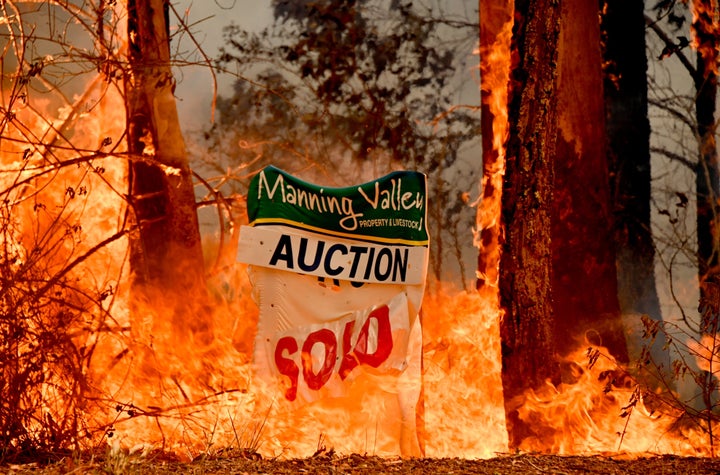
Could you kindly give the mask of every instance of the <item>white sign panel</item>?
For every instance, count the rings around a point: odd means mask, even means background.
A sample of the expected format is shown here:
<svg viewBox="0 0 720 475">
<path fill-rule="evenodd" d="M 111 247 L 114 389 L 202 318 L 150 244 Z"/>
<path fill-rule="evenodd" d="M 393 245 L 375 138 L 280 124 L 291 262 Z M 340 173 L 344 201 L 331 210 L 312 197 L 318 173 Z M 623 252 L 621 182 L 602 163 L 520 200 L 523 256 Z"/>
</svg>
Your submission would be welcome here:
<svg viewBox="0 0 720 475">
<path fill-rule="evenodd" d="M 372 244 L 372 243 L 343 239 L 306 232 L 301 232 L 285 226 L 263 226 L 261 227 L 243 227 L 240 238 L 238 260 L 250 264 L 282 270 L 357 282 L 420 284 L 424 282 L 427 270 L 427 247 Z"/>
</svg>

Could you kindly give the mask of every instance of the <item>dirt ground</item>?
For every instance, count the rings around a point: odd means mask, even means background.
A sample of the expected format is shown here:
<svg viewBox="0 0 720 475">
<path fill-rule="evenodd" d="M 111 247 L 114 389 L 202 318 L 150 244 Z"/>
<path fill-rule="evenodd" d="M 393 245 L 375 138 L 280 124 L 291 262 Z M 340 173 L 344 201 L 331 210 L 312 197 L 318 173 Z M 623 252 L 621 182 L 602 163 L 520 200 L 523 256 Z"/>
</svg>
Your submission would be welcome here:
<svg viewBox="0 0 720 475">
<path fill-rule="evenodd" d="M 681 475 L 720 474 L 720 459 L 694 458 L 663 456 L 636 458 L 617 456 L 507 455 L 485 460 L 474 460 L 447 458 L 441 459 L 391 459 L 358 455 L 340 456 L 333 454 L 323 454 L 305 459 L 283 460 L 267 460 L 240 454 L 228 453 L 221 456 L 201 459 L 190 462 L 180 462 L 161 457 L 151 458 L 118 458 L 110 460 L 98 459 L 79 461 L 68 458 L 45 466 L 35 463 L 0 466 L 0 474 L 41 474 L 46 475 L 78 473 L 115 474 L 235 474 L 240 475 L 263 474 L 471 474 L 489 475 L 510 474 L 542 474 L 571 475 L 578 474 Z"/>
</svg>

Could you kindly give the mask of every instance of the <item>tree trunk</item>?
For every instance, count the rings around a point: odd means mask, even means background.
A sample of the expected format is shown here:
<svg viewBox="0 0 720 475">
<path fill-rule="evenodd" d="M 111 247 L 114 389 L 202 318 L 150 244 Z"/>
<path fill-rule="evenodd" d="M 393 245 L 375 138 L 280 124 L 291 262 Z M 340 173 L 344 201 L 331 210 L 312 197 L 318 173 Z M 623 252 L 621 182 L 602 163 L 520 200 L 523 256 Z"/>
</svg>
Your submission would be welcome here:
<svg viewBox="0 0 720 475">
<path fill-rule="evenodd" d="M 717 0 L 694 0 L 693 5 L 693 29 L 697 51 L 695 83 L 696 93 L 695 103 L 699 145 L 699 159 L 696 178 L 698 261 L 698 268 L 700 287 L 699 311 L 701 315 L 700 334 L 715 336 L 720 330 L 720 234 L 717 229 L 720 224 L 718 219 L 720 192 L 717 149 L 715 138 L 715 116 L 718 81 L 718 49 L 717 24 L 718 5 Z M 712 411 L 717 400 L 717 384 L 711 371 L 705 371 L 701 382 L 702 402 L 708 418 L 709 439 L 712 443 L 714 436 L 712 425 Z"/>
<path fill-rule="evenodd" d="M 126 78 L 129 153 L 133 156 L 129 173 L 129 192 L 132 217 L 139 229 L 131 243 L 131 266 L 136 285 L 147 288 L 174 289 L 180 292 L 194 291 L 202 287 L 203 275 L 203 261 L 192 179 L 173 94 L 174 84 L 170 63 L 166 0 L 128 0 L 128 27 L 130 74 Z"/>
<path fill-rule="evenodd" d="M 510 448 L 518 448 L 524 438 L 541 435 L 543 429 L 520 419 L 517 410 L 527 389 L 542 387 L 547 381 L 558 382 L 559 371 L 555 356 L 554 317 L 551 291 L 552 275 L 551 214 L 553 203 L 553 160 L 557 135 L 555 89 L 560 10 L 557 0 L 519 0 L 515 2 L 513 37 L 513 52 L 517 61 L 512 70 L 509 110 L 509 133 L 502 205 L 502 216 L 505 227 L 505 237 L 500 264 L 500 298 L 505 314 L 501 321 L 502 377 Z"/>
<path fill-rule="evenodd" d="M 596 0 L 574 0 L 563 3 L 562 10 L 558 66 L 559 70 L 556 96 L 558 103 L 558 122 L 555 164 L 555 200 L 552 225 L 553 283 L 555 305 L 556 335 L 559 353 L 566 353 L 588 344 L 604 346 L 618 360 L 624 363 L 629 361 L 617 295 L 617 279 L 609 193 L 608 164 L 606 154 L 605 118 L 602 77 L 602 62 L 600 45 L 599 6 Z"/>
<path fill-rule="evenodd" d="M 718 206 L 717 201 L 720 197 L 717 151 L 714 135 L 715 131 L 715 114 L 717 90 L 718 39 L 715 35 L 716 27 L 715 18 L 717 7 L 717 0 L 694 0 L 693 5 L 694 11 L 692 27 L 698 52 L 695 82 L 696 94 L 695 104 L 699 143 L 699 161 L 696 178 L 697 206 L 698 266 L 700 283 L 701 303 L 713 305 L 718 292 L 716 288 L 720 285 L 719 251 L 720 235 L 716 230 L 718 221 Z M 708 333 L 717 328 L 717 307 L 714 317 L 704 312 L 701 331 Z"/>
<path fill-rule="evenodd" d="M 662 320 L 660 305 L 656 287 L 654 266 L 655 250 L 651 230 L 651 206 L 650 124 L 648 114 L 647 63 L 645 40 L 645 20 L 643 3 L 620 0 L 605 0 L 601 25 L 603 37 L 604 88 L 608 153 L 610 168 L 610 195 L 613 218 L 613 239 L 615 243 L 618 281 L 618 297 L 621 311 L 629 328 L 635 330 L 631 338 L 639 341 L 642 330 L 640 315 L 646 315 L 657 322 Z M 661 331 L 652 343 L 651 354 L 659 372 L 670 370 L 668 352 L 663 350 L 665 340 Z M 629 354 L 631 360 L 640 359 L 638 350 Z M 633 345 L 629 342 L 629 350 Z"/>
<path fill-rule="evenodd" d="M 207 307 L 207 292 L 204 281 L 204 266 L 192 177 L 173 94 L 174 82 L 170 67 L 167 13 L 167 0 L 128 0 L 128 40 L 130 73 L 126 78 L 126 90 L 128 134 L 128 148 L 132 158 L 129 169 L 129 220 L 136 230 L 130 237 L 130 266 L 132 282 L 131 314 L 134 339 L 139 342 L 150 341 L 150 345 L 138 345 L 144 373 L 157 374 L 159 385 L 165 375 L 153 372 L 156 365 L 154 352 L 191 345 L 210 344 L 213 340 L 213 327 Z M 151 328 L 147 324 L 149 315 L 154 315 Z"/>
</svg>

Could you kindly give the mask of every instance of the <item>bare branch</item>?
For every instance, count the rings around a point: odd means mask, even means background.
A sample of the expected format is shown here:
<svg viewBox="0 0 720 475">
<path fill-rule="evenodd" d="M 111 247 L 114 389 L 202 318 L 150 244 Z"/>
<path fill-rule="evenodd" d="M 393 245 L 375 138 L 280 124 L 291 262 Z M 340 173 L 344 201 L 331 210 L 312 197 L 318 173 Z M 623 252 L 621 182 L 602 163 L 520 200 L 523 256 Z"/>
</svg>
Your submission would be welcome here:
<svg viewBox="0 0 720 475">
<path fill-rule="evenodd" d="M 683 165 L 693 172 L 696 172 L 698 164 L 688 159 L 684 156 L 671 151 L 664 148 L 656 147 L 650 147 L 650 152 L 661 155 L 671 160 L 679 163 Z"/>
<path fill-rule="evenodd" d="M 675 43 L 660 27 L 657 22 L 646 15 L 645 17 L 647 26 L 663 41 L 668 48 L 672 48 L 677 45 Z M 678 58 L 687 70 L 691 77 L 695 80 L 697 76 L 697 72 L 696 69 L 682 51 L 676 50 L 673 52 Z"/>
</svg>

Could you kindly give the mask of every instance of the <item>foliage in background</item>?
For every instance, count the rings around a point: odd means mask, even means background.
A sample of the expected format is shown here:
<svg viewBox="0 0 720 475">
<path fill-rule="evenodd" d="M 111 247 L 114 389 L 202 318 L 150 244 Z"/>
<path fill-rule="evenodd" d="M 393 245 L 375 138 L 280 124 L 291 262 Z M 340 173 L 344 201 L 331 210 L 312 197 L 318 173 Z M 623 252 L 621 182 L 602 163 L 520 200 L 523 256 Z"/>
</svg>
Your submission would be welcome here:
<svg viewBox="0 0 720 475">
<path fill-rule="evenodd" d="M 652 128 L 651 151 L 653 155 L 653 238 L 657 248 L 656 261 L 661 272 L 658 285 L 667 299 L 662 322 L 642 319 L 645 335 L 650 343 L 643 350 L 637 364 L 660 378 L 659 385 L 666 390 L 664 399 L 683 413 L 683 419 L 707 434 L 708 445 L 717 453 L 717 434 L 712 430 L 720 421 L 720 397 L 718 387 L 720 342 L 718 338 L 720 309 L 720 287 L 714 282 L 719 252 L 717 229 L 718 170 L 717 153 L 707 151 L 716 147 L 716 123 L 714 100 L 717 87 L 716 73 L 704 73 L 703 44 L 719 44 L 716 2 L 680 2 L 673 0 L 650 3 L 651 9 L 646 19 L 651 69 L 648 74 L 649 112 Z M 661 336 L 672 361 L 669 368 L 660 366 L 647 349 Z M 714 3 L 715 13 L 703 18 L 702 7 Z"/>
<path fill-rule="evenodd" d="M 477 39 L 477 23 L 411 2 L 346 1 L 274 1 L 275 23 L 255 35 L 232 24 L 225 29 L 226 44 L 217 62 L 221 70 L 239 74 L 232 96 L 218 98 L 219 122 L 206 134 L 213 147 L 205 165 L 226 177 L 235 192 L 244 193 L 249 171 L 269 162 L 335 186 L 348 186 L 398 168 L 414 169 L 428 173 L 431 201 L 428 218 L 433 241 L 432 271 L 438 281 L 443 275 L 443 258 L 457 259 L 454 265 L 464 266 L 457 254 L 470 239 L 474 219 L 472 208 L 467 205 L 467 192 L 475 186 L 479 157 L 460 163 L 470 146 L 477 143 L 479 132 L 479 107 L 459 104 L 462 82 L 457 79 L 471 77 L 471 51 Z"/>
</svg>

